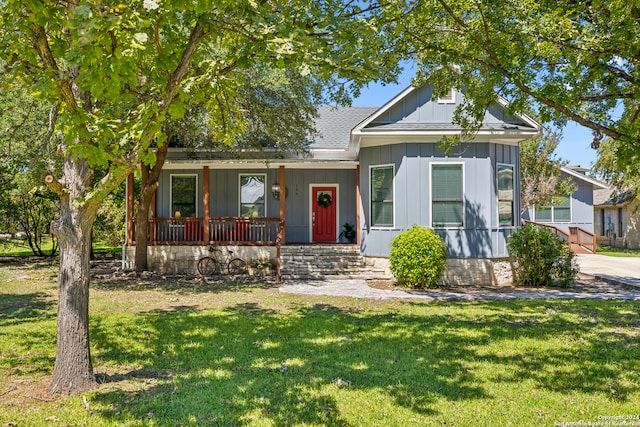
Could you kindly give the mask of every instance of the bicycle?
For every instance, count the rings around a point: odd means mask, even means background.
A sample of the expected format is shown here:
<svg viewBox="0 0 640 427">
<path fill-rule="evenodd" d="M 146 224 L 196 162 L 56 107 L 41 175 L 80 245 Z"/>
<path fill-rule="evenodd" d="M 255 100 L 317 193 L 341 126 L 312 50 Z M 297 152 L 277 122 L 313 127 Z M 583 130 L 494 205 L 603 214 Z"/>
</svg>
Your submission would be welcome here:
<svg viewBox="0 0 640 427">
<path fill-rule="evenodd" d="M 234 257 L 234 252 L 230 250 L 226 250 L 227 254 L 222 260 L 221 256 L 222 250 L 211 245 L 209 248 L 210 255 L 203 257 L 198 261 L 197 268 L 199 273 L 203 276 L 210 276 L 214 274 L 218 274 L 223 273 L 223 270 L 226 266 L 226 271 L 231 275 L 247 274 L 248 268 L 246 261 L 238 257 Z"/>
</svg>

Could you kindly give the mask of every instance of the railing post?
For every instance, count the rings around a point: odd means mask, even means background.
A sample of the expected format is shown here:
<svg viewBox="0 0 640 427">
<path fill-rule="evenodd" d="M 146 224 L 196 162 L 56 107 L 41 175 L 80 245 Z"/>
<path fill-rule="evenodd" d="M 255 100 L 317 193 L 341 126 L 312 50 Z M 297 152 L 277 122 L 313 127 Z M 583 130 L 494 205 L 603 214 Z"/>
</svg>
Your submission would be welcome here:
<svg viewBox="0 0 640 427">
<path fill-rule="evenodd" d="M 210 233 L 209 229 L 210 203 L 210 197 L 209 174 L 209 167 L 204 165 L 203 170 L 203 206 L 204 210 L 203 215 L 203 227 L 202 232 L 201 243 L 205 245 L 209 243 L 209 239 Z"/>
<path fill-rule="evenodd" d="M 284 221 L 281 220 L 278 226 L 276 241 L 276 283 L 281 283 L 281 255 L 282 235 L 282 231 L 284 227 Z"/>
</svg>

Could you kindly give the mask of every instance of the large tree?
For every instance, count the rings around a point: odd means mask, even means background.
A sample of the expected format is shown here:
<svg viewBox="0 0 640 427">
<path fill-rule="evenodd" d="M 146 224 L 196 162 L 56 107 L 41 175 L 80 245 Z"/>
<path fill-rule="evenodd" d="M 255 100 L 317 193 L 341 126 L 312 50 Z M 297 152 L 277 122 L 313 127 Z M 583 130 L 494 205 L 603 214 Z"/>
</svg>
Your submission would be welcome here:
<svg viewBox="0 0 640 427">
<path fill-rule="evenodd" d="M 576 189 L 570 177 L 562 177 L 561 167 L 566 166 L 567 162 L 557 157 L 555 153 L 559 140 L 557 134 L 549 133 L 539 137 L 528 140 L 520 144 L 520 184 L 521 208 L 523 212 L 535 205 L 544 205 L 556 202 L 559 197 L 570 195 Z"/>
<path fill-rule="evenodd" d="M 640 9 L 636 3 L 623 0 L 558 1 L 554 0 L 421 0 L 413 2 L 400 1 L 409 11 L 398 22 L 398 34 L 404 39 L 400 47 L 418 63 L 418 80 L 429 79 L 442 94 L 452 87 L 465 88 L 467 100 L 458 117 L 459 122 L 471 130 L 482 119 L 486 106 L 494 102 L 496 92 L 511 101 L 511 111 L 534 112 L 544 121 L 554 121 L 561 125 L 569 119 L 593 130 L 595 148 L 604 136 L 620 141 L 616 159 L 621 165 L 638 164 L 640 160 L 640 76 Z"/>
<path fill-rule="evenodd" d="M 101 203 L 139 163 L 154 165 L 157 157 L 152 145 L 164 146 L 167 142 L 166 122 L 182 118 L 195 103 L 213 101 L 207 106 L 212 118 L 213 135 L 222 140 L 235 133 L 223 106 L 241 89 L 230 75 L 235 69 L 249 70 L 259 65 L 285 69 L 292 67 L 325 83 L 332 81 L 336 96 L 348 95 L 360 85 L 395 69 L 396 63 L 377 20 L 381 12 L 377 4 L 334 0 L 289 0 L 285 1 L 225 0 L 214 2 L 199 0 L 172 1 L 148 0 L 128 2 L 105 0 L 31 1 L 5 0 L 0 7 L 0 54 L 9 61 L 3 71 L 11 84 L 28 88 L 43 101 L 57 106 L 57 127 L 65 136 L 58 148 L 63 164 L 61 176 L 48 175 L 48 185 L 60 198 L 60 217 L 51 223 L 60 245 L 59 291 L 56 358 L 51 386 L 51 392 L 74 393 L 93 388 L 96 384 L 90 355 L 88 319 L 90 238 L 92 226 Z M 92 177 L 97 170 L 107 171 L 101 176 Z M 345 83 L 347 78 L 355 79 L 353 83 Z"/>
</svg>

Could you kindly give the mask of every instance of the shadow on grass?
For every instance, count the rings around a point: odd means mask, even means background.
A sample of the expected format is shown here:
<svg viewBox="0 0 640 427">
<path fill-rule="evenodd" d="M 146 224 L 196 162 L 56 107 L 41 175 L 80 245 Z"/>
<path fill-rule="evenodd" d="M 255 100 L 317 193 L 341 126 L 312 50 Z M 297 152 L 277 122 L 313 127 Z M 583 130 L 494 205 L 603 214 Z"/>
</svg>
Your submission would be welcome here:
<svg viewBox="0 0 640 427">
<path fill-rule="evenodd" d="M 640 355 L 634 338 L 603 333 L 602 320 L 623 326 L 638 326 L 638 319 L 624 320 L 619 312 L 621 303 L 609 302 L 590 303 L 580 302 L 515 301 L 458 304 L 450 312 L 443 303 L 440 310 L 428 311 L 416 303 L 412 314 L 393 313 L 373 314 L 327 304 L 294 307 L 286 312 L 265 309 L 256 304 L 235 305 L 215 314 L 186 307 L 179 310 L 147 312 L 119 322 L 98 318 L 92 320 L 92 341 L 100 350 L 97 358 L 122 366 L 137 361 L 151 381 L 143 391 L 110 390 L 97 393 L 93 398 L 109 408 L 101 414 L 116 423 L 132 418 L 152 417 L 158 424 L 177 425 L 193 423 L 235 425 L 245 424 L 249 418 L 267 419 L 276 425 L 314 424 L 349 425 L 338 398 L 344 394 L 367 395 L 356 402 L 367 405 L 383 402 L 425 416 L 437 414 L 436 401 L 442 399 L 453 401 L 493 398 L 487 384 L 491 382 L 502 388 L 531 379 L 538 387 L 565 394 L 572 392 L 599 393 L 622 400 L 630 393 L 638 391 L 637 385 L 624 389 L 615 379 L 637 368 L 636 361 Z M 539 340 L 559 344 L 517 350 L 509 351 L 509 346 L 520 340 Z M 102 377 L 108 382 L 137 377 L 131 373 L 124 376 Z M 375 414 L 376 407 L 347 409 Z M 486 350 L 487 346 L 503 345 L 505 351 Z M 131 345 L 123 352 L 123 336 Z M 622 303 L 626 307 L 636 307 L 631 303 Z M 480 371 L 478 364 L 488 367 Z"/>
<path fill-rule="evenodd" d="M 42 321 L 43 319 L 54 318 L 56 313 L 51 309 L 55 306 L 55 301 L 50 300 L 50 295 L 44 292 L 36 292 L 24 294 L 2 294 L 0 301 L 0 326 L 8 326 L 13 324 L 24 323 L 30 321 Z"/>
<path fill-rule="evenodd" d="M 157 276 L 155 275 L 147 278 L 143 277 L 127 277 L 116 279 L 92 279 L 91 287 L 96 289 L 107 290 L 137 291 L 158 290 L 182 293 L 214 293 L 255 289 L 265 289 L 274 288 L 278 286 L 272 279 L 247 277 L 245 278 L 222 276 L 211 277 L 206 279 L 196 276 Z"/>
</svg>

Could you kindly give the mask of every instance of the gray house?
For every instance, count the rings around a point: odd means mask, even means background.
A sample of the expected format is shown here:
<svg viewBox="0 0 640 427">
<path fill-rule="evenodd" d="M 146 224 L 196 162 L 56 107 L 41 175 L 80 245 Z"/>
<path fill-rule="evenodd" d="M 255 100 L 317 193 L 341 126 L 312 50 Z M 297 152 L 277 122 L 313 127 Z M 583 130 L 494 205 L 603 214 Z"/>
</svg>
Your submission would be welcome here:
<svg viewBox="0 0 640 427">
<path fill-rule="evenodd" d="M 535 222 L 556 229 L 559 235 L 569 241 L 575 252 L 582 253 L 595 253 L 596 245 L 594 222 L 594 191 L 607 188 L 607 185 L 586 175 L 587 169 L 577 166 L 561 167 L 561 173 L 572 180 L 576 189 L 570 196 L 564 197 L 559 203 L 543 206 L 531 206 L 521 215 L 524 220 Z"/>
<path fill-rule="evenodd" d="M 171 149 L 161 177 L 151 217 L 149 260 L 151 267 L 165 271 L 179 265 L 183 269 L 194 268 L 192 261 L 205 254 L 208 244 L 231 246 L 246 258 L 275 257 L 275 244 L 277 240 L 286 247 L 301 244 L 307 247 L 343 242 L 341 231 L 346 223 L 353 224 L 357 231 L 353 248 L 364 257 L 388 257 L 391 238 L 415 224 L 433 228 L 445 239 L 450 258 L 463 260 L 503 258 L 507 256 L 506 239 L 519 224 L 519 142 L 540 135 L 541 126 L 526 116 L 509 116 L 501 99 L 487 111 L 483 124 L 474 136 L 449 155 L 437 147 L 442 136 L 459 134 L 462 128 L 452 123 L 455 109 L 462 101 L 465 94 L 453 90 L 444 98 L 432 99 L 432 86 L 409 87 L 380 108 L 348 107 L 320 107 L 316 126 L 319 136 L 309 147 L 309 155 L 267 159 L 245 158 L 221 159 L 213 153 L 201 152 L 195 157 L 183 149 Z M 133 259 L 133 209 L 128 209 L 128 242 L 124 262 L 130 267 Z"/>
</svg>

